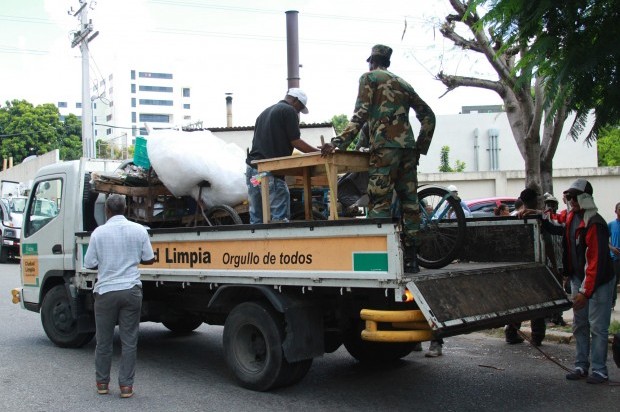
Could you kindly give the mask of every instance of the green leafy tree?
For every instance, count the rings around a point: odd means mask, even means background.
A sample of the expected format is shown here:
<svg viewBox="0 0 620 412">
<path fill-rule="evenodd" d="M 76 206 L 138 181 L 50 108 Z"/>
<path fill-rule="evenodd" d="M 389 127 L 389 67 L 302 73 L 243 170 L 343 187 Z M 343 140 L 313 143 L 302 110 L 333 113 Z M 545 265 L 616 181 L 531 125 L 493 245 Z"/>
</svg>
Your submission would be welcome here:
<svg viewBox="0 0 620 412">
<path fill-rule="evenodd" d="M 439 172 L 460 172 L 465 171 L 466 163 L 459 160 L 456 160 L 454 168 L 449 165 L 449 158 L 450 146 L 442 146 L 440 156 L 440 161 Z"/>
<path fill-rule="evenodd" d="M 25 158 L 31 155 L 40 155 L 59 148 L 61 159 L 65 160 L 78 158 L 81 154 L 81 121 L 75 116 L 68 116 L 63 123 L 60 119 L 60 115 L 57 107 L 51 103 L 35 106 L 25 100 L 14 100 L 6 103 L 4 107 L 0 107 L 0 134 L 2 141 L 2 145 L 0 149 L 0 155 L 4 158 L 13 157 L 15 165 L 19 163 Z"/>
<path fill-rule="evenodd" d="M 64 128 L 60 146 L 58 147 L 59 151 L 60 159 L 67 160 L 78 160 L 83 154 L 83 150 L 81 138 L 81 132 L 82 124 L 80 119 L 73 114 L 69 114 L 64 121 Z"/>
<path fill-rule="evenodd" d="M 346 126 L 348 122 L 348 118 L 345 114 L 341 114 L 339 115 L 334 115 L 331 120 L 331 122 L 333 126 L 336 133 L 336 134 L 340 134 L 344 129 Z"/>
<path fill-rule="evenodd" d="M 448 92 L 458 87 L 473 87 L 485 89 L 495 92 L 502 98 L 508 119 L 515 141 L 524 160 L 524 167 L 526 176 L 525 185 L 542 194 L 546 191 L 553 192 L 553 160 L 569 107 L 569 98 L 567 94 L 552 116 L 545 115 L 545 77 L 537 75 L 532 68 L 523 69 L 518 66 L 521 57 L 528 49 L 528 43 L 510 46 L 505 43 L 505 39 L 494 31 L 480 16 L 485 10 L 476 6 L 486 2 L 479 0 L 448 0 L 455 13 L 447 15 L 440 29 L 443 36 L 466 53 L 484 57 L 497 75 L 497 79 L 464 76 L 442 72 L 436 76 L 447 88 Z M 517 22 L 517 32 L 521 22 Z"/>
<path fill-rule="evenodd" d="M 597 142 L 598 158 L 598 166 L 620 166 L 620 127 L 616 126 L 614 127 L 608 127 L 602 128 L 598 136 Z"/>
<path fill-rule="evenodd" d="M 560 3 L 554 0 L 523 1 L 519 0 L 474 0 L 471 5 L 482 4 L 490 8 L 483 20 L 496 37 L 502 39 L 504 49 L 516 48 L 521 50 L 521 59 L 518 65 L 519 70 L 535 72 L 537 76 L 545 77 L 546 99 L 545 104 L 552 109 L 548 113 L 552 115 L 567 99 L 577 114 L 570 134 L 575 140 L 584 128 L 588 113 L 593 108 L 595 112 L 595 122 L 587 137 L 589 141 L 596 138 L 598 132 L 605 124 L 618 124 L 620 120 L 620 48 L 616 45 L 620 34 L 620 0 L 565 0 Z"/>
</svg>

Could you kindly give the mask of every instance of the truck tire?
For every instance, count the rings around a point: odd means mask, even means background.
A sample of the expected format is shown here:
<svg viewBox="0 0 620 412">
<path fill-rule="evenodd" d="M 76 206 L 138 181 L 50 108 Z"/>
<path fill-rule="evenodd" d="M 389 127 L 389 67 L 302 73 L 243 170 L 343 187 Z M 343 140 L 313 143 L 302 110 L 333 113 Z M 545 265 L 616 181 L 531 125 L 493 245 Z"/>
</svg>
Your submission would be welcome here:
<svg viewBox="0 0 620 412">
<path fill-rule="evenodd" d="M 95 334 L 94 332 L 78 333 L 77 322 L 71 313 L 70 301 L 64 285 L 56 285 L 44 296 L 41 308 L 41 315 L 42 325 L 46 334 L 51 341 L 59 347 L 68 348 L 77 348 L 81 347 L 90 341 Z"/>
<path fill-rule="evenodd" d="M 312 359 L 291 363 L 286 361 L 282 348 L 284 333 L 282 316 L 266 304 L 255 302 L 244 302 L 233 309 L 227 317 L 224 328 L 223 341 L 226 361 L 236 380 L 242 387 L 257 391 L 266 391 L 277 387 L 289 385 L 297 382 L 305 376 L 311 365 Z"/>
<path fill-rule="evenodd" d="M 189 316 L 184 317 L 172 317 L 162 320 L 162 324 L 168 329 L 172 332 L 182 334 L 190 333 L 202 325 L 203 321 L 197 318 Z"/>
<path fill-rule="evenodd" d="M 408 355 L 414 348 L 415 342 L 375 342 L 362 340 L 361 335 L 363 324 L 356 322 L 352 323 L 359 326 L 350 328 L 345 332 L 344 341 L 344 345 L 349 354 L 361 363 L 380 363 L 396 361 Z"/>
</svg>

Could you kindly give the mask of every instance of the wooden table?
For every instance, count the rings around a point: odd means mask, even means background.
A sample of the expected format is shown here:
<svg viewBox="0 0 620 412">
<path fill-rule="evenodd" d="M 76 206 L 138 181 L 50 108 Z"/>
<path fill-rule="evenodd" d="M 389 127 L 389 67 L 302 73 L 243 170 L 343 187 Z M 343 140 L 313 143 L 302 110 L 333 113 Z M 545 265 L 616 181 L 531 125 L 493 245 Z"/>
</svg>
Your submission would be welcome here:
<svg viewBox="0 0 620 412">
<path fill-rule="evenodd" d="M 270 172 L 276 175 L 289 176 L 301 176 L 303 184 L 305 220 L 311 219 L 312 213 L 311 178 L 317 176 L 327 176 L 330 195 L 330 219 L 334 220 L 338 219 L 337 204 L 337 179 L 339 173 L 367 171 L 369 166 L 369 154 L 355 151 L 341 151 L 325 157 L 321 156 L 320 152 L 316 152 L 270 159 L 253 161 L 259 172 Z M 270 222 L 271 218 L 270 211 L 268 179 L 261 179 L 261 186 L 263 217 L 263 222 Z"/>
</svg>

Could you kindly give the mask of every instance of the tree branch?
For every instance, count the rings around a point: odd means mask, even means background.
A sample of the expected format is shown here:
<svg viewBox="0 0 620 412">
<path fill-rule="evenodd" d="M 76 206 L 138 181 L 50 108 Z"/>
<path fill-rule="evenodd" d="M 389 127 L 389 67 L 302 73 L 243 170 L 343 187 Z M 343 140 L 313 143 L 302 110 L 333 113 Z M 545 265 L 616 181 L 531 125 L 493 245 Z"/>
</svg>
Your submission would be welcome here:
<svg viewBox="0 0 620 412">
<path fill-rule="evenodd" d="M 494 91 L 500 95 L 503 99 L 506 93 L 505 87 L 501 82 L 470 77 L 461 76 L 447 75 L 441 72 L 437 76 L 437 80 L 439 80 L 448 88 L 447 92 L 451 91 L 458 87 L 474 87 L 486 89 Z"/>
<path fill-rule="evenodd" d="M 476 46 L 470 47 L 470 49 L 484 54 L 491 65 L 497 73 L 501 80 L 511 87 L 514 87 L 515 81 L 511 72 L 511 67 L 507 65 L 509 58 L 503 58 L 503 55 L 498 55 L 496 50 L 492 47 L 490 38 L 485 34 L 484 30 L 478 29 L 476 26 L 480 19 L 475 12 L 467 11 L 469 6 L 467 2 L 456 0 L 449 0 L 457 15 L 450 14 L 445 18 L 449 25 L 458 20 L 466 25 L 474 36 L 475 41 L 463 39 L 467 42 L 476 44 Z M 450 40 L 454 41 L 450 36 Z"/>
<path fill-rule="evenodd" d="M 446 22 L 441 26 L 440 31 L 444 37 L 452 41 L 456 46 L 466 49 L 472 50 L 480 53 L 484 53 L 484 51 L 475 41 L 468 40 L 461 36 L 457 34 L 454 30 L 454 24 L 452 23 Z"/>
</svg>

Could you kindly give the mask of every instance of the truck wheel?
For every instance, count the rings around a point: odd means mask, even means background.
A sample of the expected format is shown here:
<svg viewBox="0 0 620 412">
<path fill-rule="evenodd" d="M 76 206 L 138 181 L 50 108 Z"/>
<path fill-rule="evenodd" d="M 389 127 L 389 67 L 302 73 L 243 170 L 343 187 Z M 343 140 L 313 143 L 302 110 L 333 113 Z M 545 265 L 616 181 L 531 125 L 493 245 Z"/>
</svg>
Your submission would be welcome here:
<svg viewBox="0 0 620 412">
<path fill-rule="evenodd" d="M 5 247 L 1 247 L 0 245 L 0 263 L 7 263 L 7 262 L 9 258 L 8 249 Z"/>
<path fill-rule="evenodd" d="M 281 316 L 268 306 L 257 302 L 245 302 L 233 309 L 226 319 L 223 336 L 223 340 L 226 362 L 240 385 L 245 388 L 258 391 L 266 391 L 275 387 L 288 385 L 300 380 L 307 372 L 312 360 L 290 363 L 286 361 L 282 348 L 283 336 L 283 322 Z"/>
<path fill-rule="evenodd" d="M 162 324 L 172 332 L 182 334 L 189 333 L 193 331 L 202 325 L 203 320 L 194 317 L 188 316 L 186 317 L 172 317 L 162 320 Z"/>
<path fill-rule="evenodd" d="M 64 285 L 55 286 L 44 296 L 41 308 L 41 315 L 42 325 L 46 334 L 51 341 L 59 347 L 70 348 L 77 348 L 81 347 L 90 341 L 95 334 L 94 332 L 78 333 L 76 320 L 72 315 L 69 298 Z"/>
<path fill-rule="evenodd" d="M 406 356 L 413 350 L 415 342 L 375 342 L 362 340 L 361 335 L 362 326 L 357 321 L 358 328 L 352 327 L 345 334 L 344 341 L 344 345 L 349 354 L 359 361 L 365 363 L 371 363 L 392 362 L 400 359 Z"/>
</svg>

